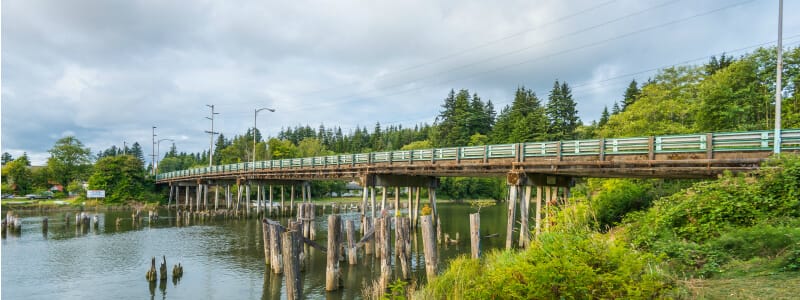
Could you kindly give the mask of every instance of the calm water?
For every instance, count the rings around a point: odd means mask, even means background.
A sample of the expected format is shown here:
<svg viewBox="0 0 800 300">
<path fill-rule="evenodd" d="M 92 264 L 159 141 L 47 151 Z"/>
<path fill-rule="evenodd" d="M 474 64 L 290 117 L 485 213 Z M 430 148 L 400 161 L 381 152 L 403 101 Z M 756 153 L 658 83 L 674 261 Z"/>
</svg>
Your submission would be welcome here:
<svg viewBox="0 0 800 300">
<path fill-rule="evenodd" d="M 283 277 L 266 272 L 260 224 L 257 220 L 222 220 L 199 222 L 180 227 L 162 210 L 160 220 L 151 224 L 133 226 L 129 211 L 90 213 L 100 215 L 100 226 L 82 232 L 75 227 L 73 212 L 70 226 L 65 226 L 62 213 L 49 214 L 49 229 L 46 235 L 42 231 L 42 215 L 23 217 L 23 228 L 21 234 L 8 234 L 2 241 L 2 299 L 282 299 L 285 294 Z M 361 298 L 361 285 L 376 278 L 378 263 L 371 255 L 364 258 L 363 247 L 359 254 L 359 265 L 351 266 L 345 261 L 341 265 L 344 288 L 332 293 L 325 293 L 325 253 L 310 248 L 310 259 L 302 276 L 305 296 L 310 299 L 346 299 Z M 440 268 L 446 267 L 448 260 L 462 254 L 469 254 L 469 214 L 475 211 L 469 205 L 439 204 L 443 234 L 460 232 L 461 242 L 457 245 L 440 245 Z M 506 214 L 504 204 L 482 209 L 481 218 L 481 235 L 499 233 L 498 237 L 482 239 L 482 249 L 504 247 Z M 166 256 L 171 278 L 166 282 L 151 284 L 144 279 L 152 256 L 156 256 L 160 264 L 162 254 Z M 421 232 L 417 232 L 417 242 L 412 244 L 412 269 L 416 280 L 424 283 L 424 258 L 422 251 Z M 317 216 L 317 242 L 326 245 L 327 216 Z M 178 281 L 173 281 L 171 274 L 172 266 L 179 262 L 184 266 L 184 276 Z M 359 214 L 354 211 L 342 214 L 344 220 L 353 219 L 358 224 Z M 117 217 L 126 219 L 118 226 L 114 225 Z"/>
</svg>

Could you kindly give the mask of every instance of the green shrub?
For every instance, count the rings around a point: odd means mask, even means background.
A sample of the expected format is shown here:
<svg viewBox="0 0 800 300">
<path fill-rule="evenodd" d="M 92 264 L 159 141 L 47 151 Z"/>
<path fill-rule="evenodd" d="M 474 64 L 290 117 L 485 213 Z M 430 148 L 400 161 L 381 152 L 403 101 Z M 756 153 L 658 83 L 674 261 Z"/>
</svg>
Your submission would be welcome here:
<svg viewBox="0 0 800 300">
<path fill-rule="evenodd" d="M 672 283 L 663 273 L 655 256 L 633 250 L 600 234 L 582 234 L 548 233 L 542 235 L 538 241 L 533 242 L 530 249 L 517 253 L 505 251 L 489 253 L 483 262 L 463 258 L 453 261 L 451 265 L 443 274 L 432 280 L 422 293 L 423 298 L 482 299 L 553 299 L 620 298 L 633 299 L 654 298 L 671 289 Z"/>
</svg>

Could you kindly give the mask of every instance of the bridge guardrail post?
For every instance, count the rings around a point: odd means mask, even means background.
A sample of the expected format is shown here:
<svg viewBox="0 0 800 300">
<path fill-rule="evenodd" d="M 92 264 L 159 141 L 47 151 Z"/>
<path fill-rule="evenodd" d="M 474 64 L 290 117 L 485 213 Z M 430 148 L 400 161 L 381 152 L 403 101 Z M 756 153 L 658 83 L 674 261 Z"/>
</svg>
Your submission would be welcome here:
<svg viewBox="0 0 800 300">
<path fill-rule="evenodd" d="M 714 148 L 713 139 L 713 133 L 707 133 L 706 136 L 706 158 L 709 159 L 713 159 L 714 154 L 713 153 L 713 146 Z"/>
<path fill-rule="evenodd" d="M 653 136 L 649 136 L 648 139 L 648 159 L 650 160 L 654 160 L 655 156 L 655 137 Z"/>
<path fill-rule="evenodd" d="M 562 141 L 557 141 L 556 144 L 556 153 L 557 161 L 561 161 L 562 159 Z"/>
</svg>

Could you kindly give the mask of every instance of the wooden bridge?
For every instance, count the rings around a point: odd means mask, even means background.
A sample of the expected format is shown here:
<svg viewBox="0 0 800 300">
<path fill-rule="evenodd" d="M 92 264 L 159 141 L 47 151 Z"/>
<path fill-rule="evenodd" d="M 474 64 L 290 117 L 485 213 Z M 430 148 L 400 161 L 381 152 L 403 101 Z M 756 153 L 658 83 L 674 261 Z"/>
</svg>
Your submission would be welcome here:
<svg viewBox="0 0 800 300">
<path fill-rule="evenodd" d="M 260 180 L 275 180 L 298 181 L 337 179 L 356 180 L 372 186 L 371 175 L 384 175 L 417 177 L 464 176 L 468 177 L 489 176 L 501 177 L 510 174 L 553 175 L 572 177 L 688 178 L 712 177 L 727 170 L 735 172 L 754 170 L 768 157 L 772 154 L 775 134 L 771 131 L 752 131 L 748 132 L 712 133 L 699 134 L 541 142 L 532 142 L 508 144 L 348 154 L 251 162 L 189 169 L 157 174 L 157 184 L 192 183 L 200 181 L 233 180 L 239 181 Z M 800 129 L 788 129 L 781 132 L 781 147 L 783 152 L 800 152 Z"/>
<path fill-rule="evenodd" d="M 223 165 L 168 172 L 157 175 L 157 184 L 169 184 L 169 207 L 174 196 L 176 206 L 192 211 L 212 210 L 207 198 L 213 186 L 213 210 L 218 210 L 220 190 L 224 193 L 223 207 L 248 214 L 252 211 L 251 186 L 255 188 L 257 206 L 254 215 L 273 216 L 273 207 L 278 207 L 280 213 L 294 213 L 295 188 L 300 187 L 302 200 L 296 212 L 304 220 L 315 220 L 313 209 L 303 209 L 311 199 L 310 180 L 359 180 L 363 190 L 360 206 L 362 232 L 368 232 L 376 218 L 376 187 L 382 187 L 380 211 L 393 209 L 399 215 L 401 187 L 407 187 L 407 207 L 412 230 L 418 222 L 421 188 L 427 188 L 428 201 L 432 211 L 429 222 L 436 222 L 437 236 L 441 237 L 438 231 L 439 214 L 436 207 L 436 190 L 440 176 L 483 176 L 506 177 L 508 186 L 508 213 L 506 233 L 506 248 L 511 248 L 517 210 L 519 205 L 519 245 L 526 248 L 530 241 L 529 213 L 533 210 L 535 235 L 546 229 L 550 206 L 566 202 L 574 177 L 689 178 L 713 177 L 725 171 L 739 172 L 754 170 L 773 153 L 774 135 L 772 131 L 716 133 L 540 142 L 349 154 L 275 160 Z M 783 152 L 800 153 L 800 128 L 781 131 L 781 148 Z M 273 205 L 273 185 L 279 186 L 280 205 Z M 394 204 L 387 204 L 387 187 L 393 187 Z M 289 186 L 289 206 L 284 205 L 284 186 Z M 237 194 L 235 204 L 231 187 L 235 184 Z"/>
</svg>

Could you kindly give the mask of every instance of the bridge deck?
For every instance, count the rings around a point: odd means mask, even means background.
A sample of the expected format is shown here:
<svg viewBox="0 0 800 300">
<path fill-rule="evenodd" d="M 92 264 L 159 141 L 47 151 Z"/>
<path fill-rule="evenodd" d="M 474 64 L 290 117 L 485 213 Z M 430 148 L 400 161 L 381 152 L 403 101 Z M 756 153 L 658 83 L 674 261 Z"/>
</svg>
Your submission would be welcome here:
<svg viewBox="0 0 800 300">
<path fill-rule="evenodd" d="M 158 175 L 156 183 L 167 183 L 184 181 L 238 179 L 289 180 L 353 179 L 368 174 L 424 175 L 429 176 L 502 176 L 510 172 L 519 172 L 587 177 L 687 178 L 711 177 L 728 170 L 735 172 L 757 169 L 762 161 L 772 153 L 774 139 L 772 131 L 753 131 L 751 132 L 715 133 L 646 137 L 524 143 L 350 154 L 263 161 L 215 166 L 163 173 Z M 781 131 L 781 147 L 784 152 L 800 152 L 800 129 Z"/>
</svg>

